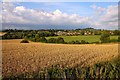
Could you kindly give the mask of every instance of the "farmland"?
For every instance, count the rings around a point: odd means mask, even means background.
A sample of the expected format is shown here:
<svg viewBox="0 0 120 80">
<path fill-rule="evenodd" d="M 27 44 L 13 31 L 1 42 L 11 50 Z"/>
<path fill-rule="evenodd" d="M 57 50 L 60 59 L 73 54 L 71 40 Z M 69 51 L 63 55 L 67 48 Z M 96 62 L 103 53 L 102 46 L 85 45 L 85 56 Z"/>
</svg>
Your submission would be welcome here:
<svg viewBox="0 0 120 80">
<path fill-rule="evenodd" d="M 0 36 L 2 36 L 7 33 L 3 32 L 0 32 Z"/>
<path fill-rule="evenodd" d="M 90 35 L 84 36 L 86 35 L 81 35 L 79 36 L 60 36 L 50 37 L 46 37 L 46 39 L 55 38 L 61 37 L 64 38 L 65 41 L 67 42 L 74 41 L 79 40 L 77 41 L 84 40 L 90 43 L 95 42 L 99 42 L 100 40 L 100 35 Z M 110 36 L 110 39 L 113 40 L 113 39 L 117 40 L 118 38 L 118 36 Z"/>
<path fill-rule="evenodd" d="M 37 43 L 33 42 L 27 43 L 20 43 L 21 40 L 19 39 L 16 39 L 12 40 L 3 40 L 2 43 L 2 56 L 3 66 L 2 64 L 3 70 L 3 76 L 5 77 L 13 75 L 19 75 L 27 72 L 28 73 L 32 72 L 36 72 L 40 70 L 41 69 L 48 68 L 53 65 L 59 64 L 64 67 L 70 67 L 70 68 L 78 66 L 90 66 L 97 63 L 104 61 L 108 61 L 113 59 L 114 58 L 118 56 L 118 44 L 86 44 L 82 45 L 62 44 L 55 44 Z"/>
</svg>

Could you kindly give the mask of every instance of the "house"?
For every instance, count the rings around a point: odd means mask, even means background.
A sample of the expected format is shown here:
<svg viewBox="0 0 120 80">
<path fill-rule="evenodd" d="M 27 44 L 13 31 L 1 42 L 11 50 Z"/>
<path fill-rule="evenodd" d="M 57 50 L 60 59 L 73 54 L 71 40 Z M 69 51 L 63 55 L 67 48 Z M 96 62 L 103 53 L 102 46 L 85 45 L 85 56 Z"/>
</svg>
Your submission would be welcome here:
<svg viewBox="0 0 120 80">
<path fill-rule="evenodd" d="M 59 31 L 55 33 L 55 34 L 59 36 L 66 35 L 67 33 L 63 31 Z"/>
</svg>

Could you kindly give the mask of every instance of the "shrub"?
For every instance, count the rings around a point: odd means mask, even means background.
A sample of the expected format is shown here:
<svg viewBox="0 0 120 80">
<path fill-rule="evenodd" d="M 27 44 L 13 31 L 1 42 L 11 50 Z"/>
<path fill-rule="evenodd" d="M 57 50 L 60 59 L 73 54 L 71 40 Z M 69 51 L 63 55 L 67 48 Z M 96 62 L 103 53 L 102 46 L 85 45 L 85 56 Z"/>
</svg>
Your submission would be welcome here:
<svg viewBox="0 0 120 80">
<path fill-rule="evenodd" d="M 29 43 L 29 41 L 25 39 L 20 42 L 21 43 Z"/>
<path fill-rule="evenodd" d="M 65 42 L 63 38 L 61 37 L 60 36 L 57 40 L 57 43 L 64 43 Z"/>
<path fill-rule="evenodd" d="M 89 44 L 89 42 L 86 42 L 86 44 Z"/>
<path fill-rule="evenodd" d="M 98 41 L 94 42 L 91 43 L 95 44 L 93 43 L 97 44 L 100 44 L 100 42 Z"/>
<path fill-rule="evenodd" d="M 67 43 L 70 44 L 89 44 L 89 43 L 83 40 L 81 40 L 81 42 L 77 40 L 75 41 L 71 41 Z"/>
<path fill-rule="evenodd" d="M 120 40 L 115 39 L 111 39 L 110 42 L 118 42 Z"/>
<path fill-rule="evenodd" d="M 86 44 L 86 41 L 82 40 L 81 39 L 81 44 Z"/>
<path fill-rule="evenodd" d="M 75 41 L 70 41 L 72 42 L 67 42 L 70 44 L 75 44 Z"/>
<path fill-rule="evenodd" d="M 118 38 L 118 42 L 120 42 L 120 35 Z"/>
<path fill-rule="evenodd" d="M 68 44 L 68 42 L 64 42 L 64 44 Z"/>
<path fill-rule="evenodd" d="M 44 37 L 40 37 L 40 42 L 47 42 L 47 39 Z"/>
<path fill-rule="evenodd" d="M 104 43 L 110 42 L 110 34 L 107 32 L 103 32 L 100 38 L 101 42 Z"/>
<path fill-rule="evenodd" d="M 35 38 L 35 42 L 40 42 L 40 38 L 36 39 Z"/>
<path fill-rule="evenodd" d="M 81 44 L 80 41 L 76 40 L 75 43 L 76 44 Z"/>
<path fill-rule="evenodd" d="M 51 38 L 46 41 L 49 43 L 56 43 L 56 39 L 55 38 Z"/>
<path fill-rule="evenodd" d="M 34 38 L 29 39 L 34 42 L 36 42 L 36 39 Z"/>
</svg>

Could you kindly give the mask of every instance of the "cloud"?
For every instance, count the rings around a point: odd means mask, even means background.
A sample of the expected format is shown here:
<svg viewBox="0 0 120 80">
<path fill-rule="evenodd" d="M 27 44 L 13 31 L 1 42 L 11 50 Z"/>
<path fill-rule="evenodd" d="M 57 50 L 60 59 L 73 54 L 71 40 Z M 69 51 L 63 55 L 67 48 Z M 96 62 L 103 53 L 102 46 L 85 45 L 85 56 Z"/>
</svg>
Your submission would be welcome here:
<svg viewBox="0 0 120 80">
<path fill-rule="evenodd" d="M 102 21 L 107 22 L 116 22 L 118 18 L 118 6 L 109 6 L 106 10 L 106 14 L 101 16 L 102 17 Z"/>
<path fill-rule="evenodd" d="M 17 6 L 13 8 L 13 6 L 8 5 L 8 6 L 7 8 L 5 3 L 5 7 L 3 9 L 3 23 L 8 23 L 6 24 L 10 23 L 25 24 L 33 24 L 46 26 L 47 25 L 53 25 L 57 27 L 58 26 L 68 26 L 69 29 L 69 26 L 80 26 L 82 24 L 90 24 L 88 23 L 90 19 L 91 18 L 85 17 L 83 17 L 76 14 L 72 14 L 70 15 L 66 13 L 61 12 L 59 9 L 56 9 L 56 10 L 52 12 L 48 12 L 37 10 L 27 8 L 23 6 Z"/>
<path fill-rule="evenodd" d="M 94 14 L 99 15 L 103 14 L 103 13 L 106 9 L 102 7 L 97 6 L 97 5 L 94 4 L 90 6 L 92 8 L 97 12 Z"/>
<path fill-rule="evenodd" d="M 96 27 L 105 28 L 105 29 L 110 29 L 111 28 L 111 29 L 118 29 L 118 5 L 114 5 L 114 6 L 111 5 L 111 6 L 108 6 L 107 8 L 104 8 L 94 5 L 91 6 L 92 8 L 95 9 L 96 14 L 95 15 L 94 18 L 95 20 L 97 21 L 95 22 Z M 96 18 L 96 19 L 95 19 Z"/>
<path fill-rule="evenodd" d="M 117 24 L 118 20 L 117 22 L 118 16 L 118 11 L 117 13 L 118 6 L 110 6 L 107 8 L 100 7 L 95 5 L 93 5 L 90 7 L 94 9 L 96 14 L 94 16 L 84 17 L 77 14 L 69 14 L 65 13 L 58 9 L 54 10 L 56 11 L 51 12 L 47 12 L 42 10 L 38 10 L 27 8 L 23 6 L 15 6 L 11 3 L 3 3 L 2 16 L 3 18 L 2 20 L 3 24 L 7 24 L 8 25 L 12 24 L 12 27 L 17 28 L 17 26 L 22 25 L 24 25 L 32 29 L 35 28 L 34 26 L 37 26 L 38 29 L 43 28 L 58 28 L 65 29 L 63 28 L 67 29 L 67 28 L 69 29 L 88 27 L 100 28 L 104 29 L 117 28 L 118 25 Z M 30 25 L 34 25 L 33 26 L 32 28 Z M 15 24 L 20 24 L 16 26 Z M 4 28 L 7 26 L 3 26 Z M 26 29 L 28 29 L 27 27 Z"/>
</svg>

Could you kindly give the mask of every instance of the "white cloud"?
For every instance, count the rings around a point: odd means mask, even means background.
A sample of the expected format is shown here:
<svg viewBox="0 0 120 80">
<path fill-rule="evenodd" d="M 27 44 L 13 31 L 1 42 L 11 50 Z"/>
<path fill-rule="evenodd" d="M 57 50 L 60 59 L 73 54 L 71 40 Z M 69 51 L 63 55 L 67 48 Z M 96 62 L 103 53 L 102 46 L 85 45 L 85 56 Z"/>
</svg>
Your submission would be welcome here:
<svg viewBox="0 0 120 80">
<path fill-rule="evenodd" d="M 53 12 L 55 14 L 62 14 L 62 12 L 58 9 Z"/>
<path fill-rule="evenodd" d="M 7 6 L 4 10 L 3 8 L 3 23 L 19 23 L 34 24 L 38 24 L 42 25 L 46 24 L 57 25 L 74 25 L 76 26 L 82 24 L 80 23 L 84 23 L 88 21 L 90 19 L 88 18 L 82 17 L 76 14 L 73 14 L 69 15 L 65 13 L 63 13 L 58 9 L 53 12 L 37 11 L 39 10 L 30 9 L 26 8 L 23 6 L 18 6 L 9 11 L 10 5 L 8 9 Z"/>
<path fill-rule="evenodd" d="M 106 14 L 102 16 L 101 16 L 103 21 L 110 22 L 116 22 L 116 21 L 118 18 L 118 6 L 109 6 L 106 10 Z"/>
<path fill-rule="evenodd" d="M 103 13 L 106 9 L 102 7 L 100 7 L 94 4 L 94 5 L 89 6 L 94 9 L 96 12 L 95 14 L 98 16 L 99 15 L 103 14 Z"/>
<path fill-rule="evenodd" d="M 104 8 L 94 5 L 90 6 L 94 9 L 95 9 L 96 14 L 97 13 L 94 17 L 96 21 L 95 23 L 96 27 L 108 29 L 112 28 L 110 29 L 118 29 L 118 6 L 117 5 L 111 6 L 106 7 L 108 8 Z"/>
<path fill-rule="evenodd" d="M 93 27 L 98 28 L 112 28 L 110 27 L 115 28 L 113 27 L 117 26 L 118 13 L 117 11 L 118 7 L 116 6 L 109 6 L 108 8 L 104 8 L 94 5 L 90 6 L 94 9 L 95 9 L 96 13 L 93 17 L 89 16 L 90 17 L 83 17 L 77 14 L 70 14 L 64 13 L 62 12 L 58 9 L 52 12 L 48 12 L 41 10 L 36 10 L 27 8 L 23 6 L 16 6 L 16 8 L 13 4 L 7 3 L 3 3 L 3 13 L 2 15 L 3 19 L 3 23 L 7 23 L 7 24 L 11 23 L 18 24 L 27 24 L 44 25 L 54 25 L 55 27 L 60 26 L 66 26 L 70 27 L 68 26 L 76 27 L 76 26 L 80 28 L 81 24 L 82 26 L 86 25 L 85 26 L 93 25 Z"/>
</svg>

